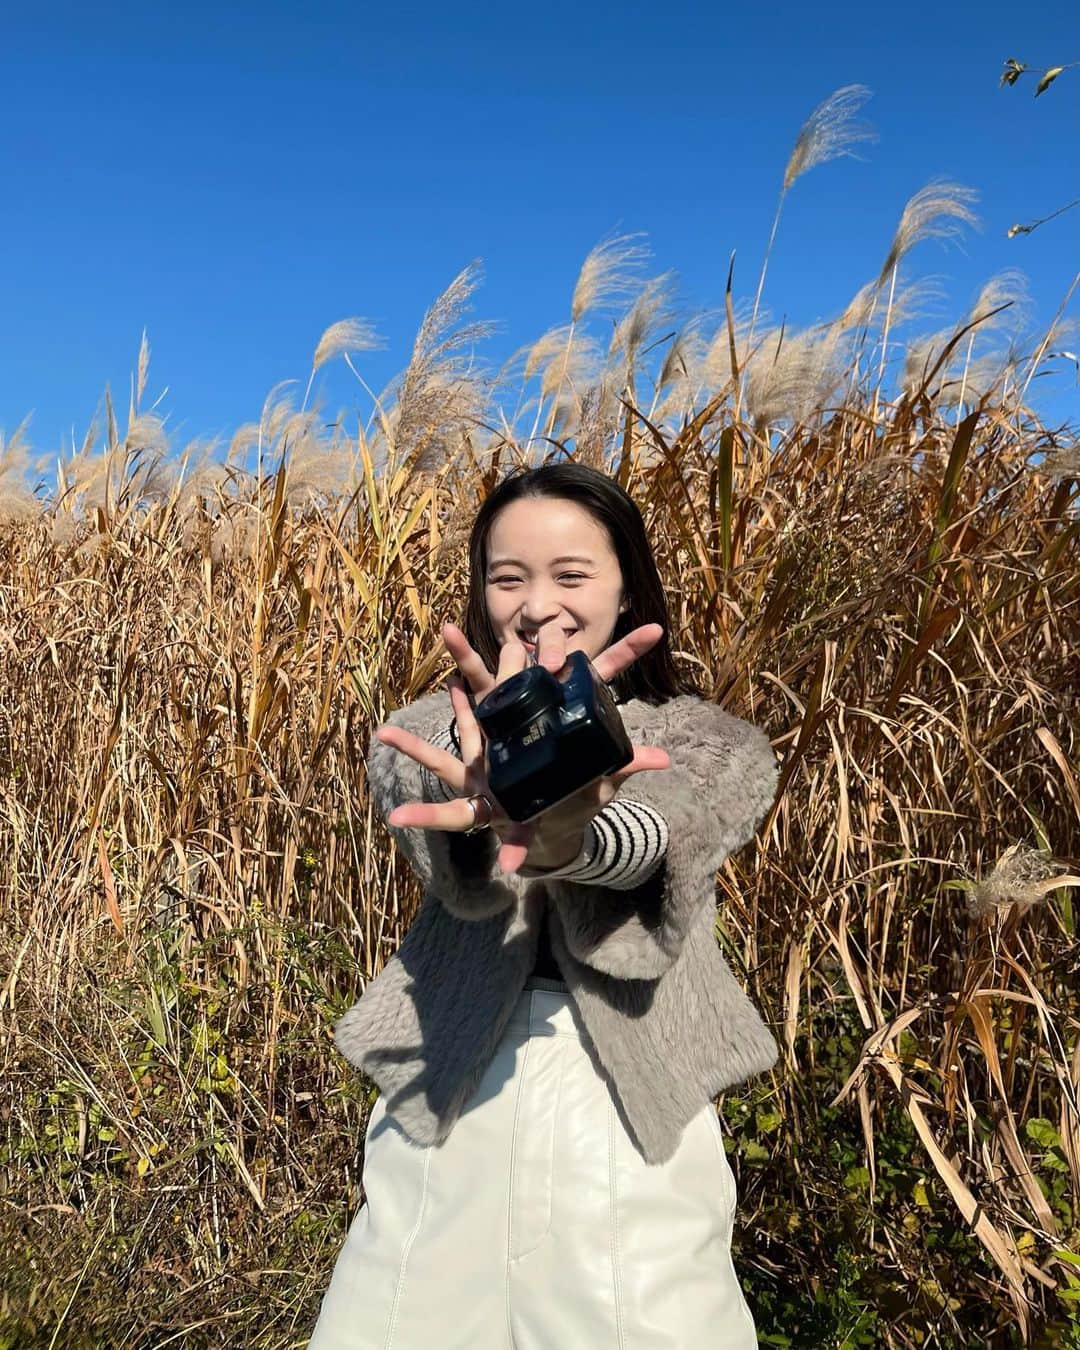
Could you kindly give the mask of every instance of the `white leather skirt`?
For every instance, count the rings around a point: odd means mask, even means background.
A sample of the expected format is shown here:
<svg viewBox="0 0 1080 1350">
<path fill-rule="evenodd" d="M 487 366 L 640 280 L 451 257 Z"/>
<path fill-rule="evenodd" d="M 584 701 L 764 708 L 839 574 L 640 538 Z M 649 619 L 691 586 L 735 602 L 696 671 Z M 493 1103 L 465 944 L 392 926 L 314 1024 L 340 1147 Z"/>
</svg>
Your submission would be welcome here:
<svg viewBox="0 0 1080 1350">
<path fill-rule="evenodd" d="M 754 1323 L 733 1267 L 730 1244 L 737 1192 L 711 1102 L 687 1125 L 675 1155 L 665 1164 L 648 1166 L 635 1148 L 582 1041 L 565 984 L 532 976 L 474 1095 L 442 1145 L 421 1148 L 406 1137 L 379 1097 L 367 1125 L 363 1170 L 366 1202 L 355 1217 L 334 1269 L 310 1345 L 311 1350 L 675 1350 L 743 1350 L 757 1345 Z"/>
</svg>

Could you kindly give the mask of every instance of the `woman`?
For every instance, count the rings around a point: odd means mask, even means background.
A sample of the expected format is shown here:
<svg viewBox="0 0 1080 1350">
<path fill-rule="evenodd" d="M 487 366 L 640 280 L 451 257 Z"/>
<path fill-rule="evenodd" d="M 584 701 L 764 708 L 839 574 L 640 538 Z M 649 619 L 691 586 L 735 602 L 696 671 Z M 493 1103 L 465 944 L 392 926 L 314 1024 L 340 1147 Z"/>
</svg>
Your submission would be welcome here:
<svg viewBox="0 0 1080 1350">
<path fill-rule="evenodd" d="M 338 1025 L 337 1044 L 381 1089 L 366 1130 L 363 1175 L 366 1203 L 351 1225 L 310 1343 L 317 1350 L 604 1350 L 754 1346 L 754 1324 L 730 1260 L 736 1192 L 712 1098 L 774 1064 L 778 1046 L 721 956 L 715 935 L 715 875 L 725 856 L 749 841 L 774 800 L 778 766 L 765 733 L 702 698 L 673 668 L 664 593 L 639 510 L 613 478 L 566 461 L 514 474 L 496 487 L 477 514 L 470 538 L 470 586 L 465 631 L 446 623 L 442 636 L 460 671 L 449 686 L 393 713 L 372 737 L 367 774 L 374 802 L 425 888 L 423 903 L 400 948 Z M 556 673 L 574 648 L 585 651 L 614 694 L 635 753 L 630 765 L 553 806 L 527 826 L 508 820 L 488 789 L 483 738 L 470 705 L 535 658 Z"/>
</svg>

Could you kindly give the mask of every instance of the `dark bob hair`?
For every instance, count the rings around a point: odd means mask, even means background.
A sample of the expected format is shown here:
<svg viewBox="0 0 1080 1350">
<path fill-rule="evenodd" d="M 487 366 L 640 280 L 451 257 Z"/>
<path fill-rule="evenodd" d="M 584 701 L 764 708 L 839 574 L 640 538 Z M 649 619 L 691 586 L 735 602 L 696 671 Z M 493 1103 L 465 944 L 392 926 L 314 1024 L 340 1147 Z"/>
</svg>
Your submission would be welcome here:
<svg viewBox="0 0 1080 1350">
<path fill-rule="evenodd" d="M 643 624 L 658 623 L 664 628 L 662 639 L 649 651 L 608 683 L 619 702 L 635 697 L 655 706 L 683 693 L 703 696 L 693 679 L 676 669 L 670 650 L 670 627 L 667 601 L 638 506 L 615 479 L 587 465 L 564 461 L 512 472 L 495 487 L 479 508 L 469 540 L 469 587 L 464 632 L 491 672 L 498 668 L 499 642 L 489 619 L 485 594 L 489 533 L 495 517 L 502 508 L 519 499 L 547 497 L 569 500 L 581 506 L 605 529 L 619 562 L 628 608 L 619 615 L 612 637 L 612 643 Z"/>
</svg>

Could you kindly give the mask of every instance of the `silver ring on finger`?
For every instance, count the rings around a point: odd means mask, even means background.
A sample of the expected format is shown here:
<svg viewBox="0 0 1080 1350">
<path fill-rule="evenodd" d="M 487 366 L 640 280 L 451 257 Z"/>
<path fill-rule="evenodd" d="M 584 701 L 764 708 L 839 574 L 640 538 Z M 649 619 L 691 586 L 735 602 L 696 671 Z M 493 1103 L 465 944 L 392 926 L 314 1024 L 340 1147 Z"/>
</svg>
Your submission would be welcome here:
<svg viewBox="0 0 1080 1350">
<path fill-rule="evenodd" d="M 473 834 L 489 827 L 494 813 L 494 804 L 485 794 L 476 794 L 467 799 L 473 811 L 473 824 L 462 833 Z M 486 811 L 481 811 L 481 804 L 486 807 Z"/>
</svg>

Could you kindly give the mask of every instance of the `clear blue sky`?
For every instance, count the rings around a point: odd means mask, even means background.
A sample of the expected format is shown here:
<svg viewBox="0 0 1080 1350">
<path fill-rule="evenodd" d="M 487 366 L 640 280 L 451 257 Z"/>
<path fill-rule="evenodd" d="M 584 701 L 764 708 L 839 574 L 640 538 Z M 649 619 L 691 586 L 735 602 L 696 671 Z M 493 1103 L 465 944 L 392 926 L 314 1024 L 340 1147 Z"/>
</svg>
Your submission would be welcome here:
<svg viewBox="0 0 1080 1350">
<path fill-rule="evenodd" d="M 675 268 L 690 306 L 720 306 L 730 250 L 736 250 L 737 292 L 752 297 L 785 163 L 799 127 L 813 106 L 842 84 L 865 83 L 875 92 L 863 110 L 880 139 L 806 174 L 790 192 L 767 279 L 765 304 L 796 327 L 831 316 L 878 270 L 905 200 L 934 176 L 977 188 L 983 229 L 948 247 L 929 240 L 910 255 L 911 272 L 943 277 L 948 298 L 922 332 L 950 324 L 993 272 L 1013 265 L 1028 273 L 1037 321 L 1048 322 L 1080 265 L 1080 209 L 1011 242 L 1004 231 L 1080 195 L 1080 68 L 1068 71 L 1037 101 L 1030 75 L 1012 90 L 997 87 L 1006 56 L 1040 67 L 1080 59 L 1080 8 L 1074 0 L 1022 5 L 995 0 L 871 7 L 861 3 L 718 6 L 696 3 L 413 4 L 105 4 L 40 5 L 10 10 L 3 21 L 0 252 L 3 302 L 0 425 L 9 436 L 27 412 L 36 452 L 81 439 L 108 382 L 122 411 L 144 326 L 153 348 L 147 406 L 162 390 L 175 445 L 258 418 L 265 394 L 281 379 L 297 377 L 301 397 L 316 340 L 333 320 L 363 315 L 386 337 L 388 350 L 359 357 L 362 373 L 377 388 L 405 365 L 422 312 L 465 264 L 481 257 L 485 278 L 473 314 L 503 324 L 487 351 L 495 360 L 566 319 L 576 273 L 588 249 L 611 232 L 646 231 L 655 272 Z M 1059 420 L 1080 414 L 1076 372 L 1064 362 L 1036 399 Z M 327 410 L 370 404 L 340 361 L 325 389 Z M 1080 287 L 1068 310 L 1080 316 Z"/>
</svg>

